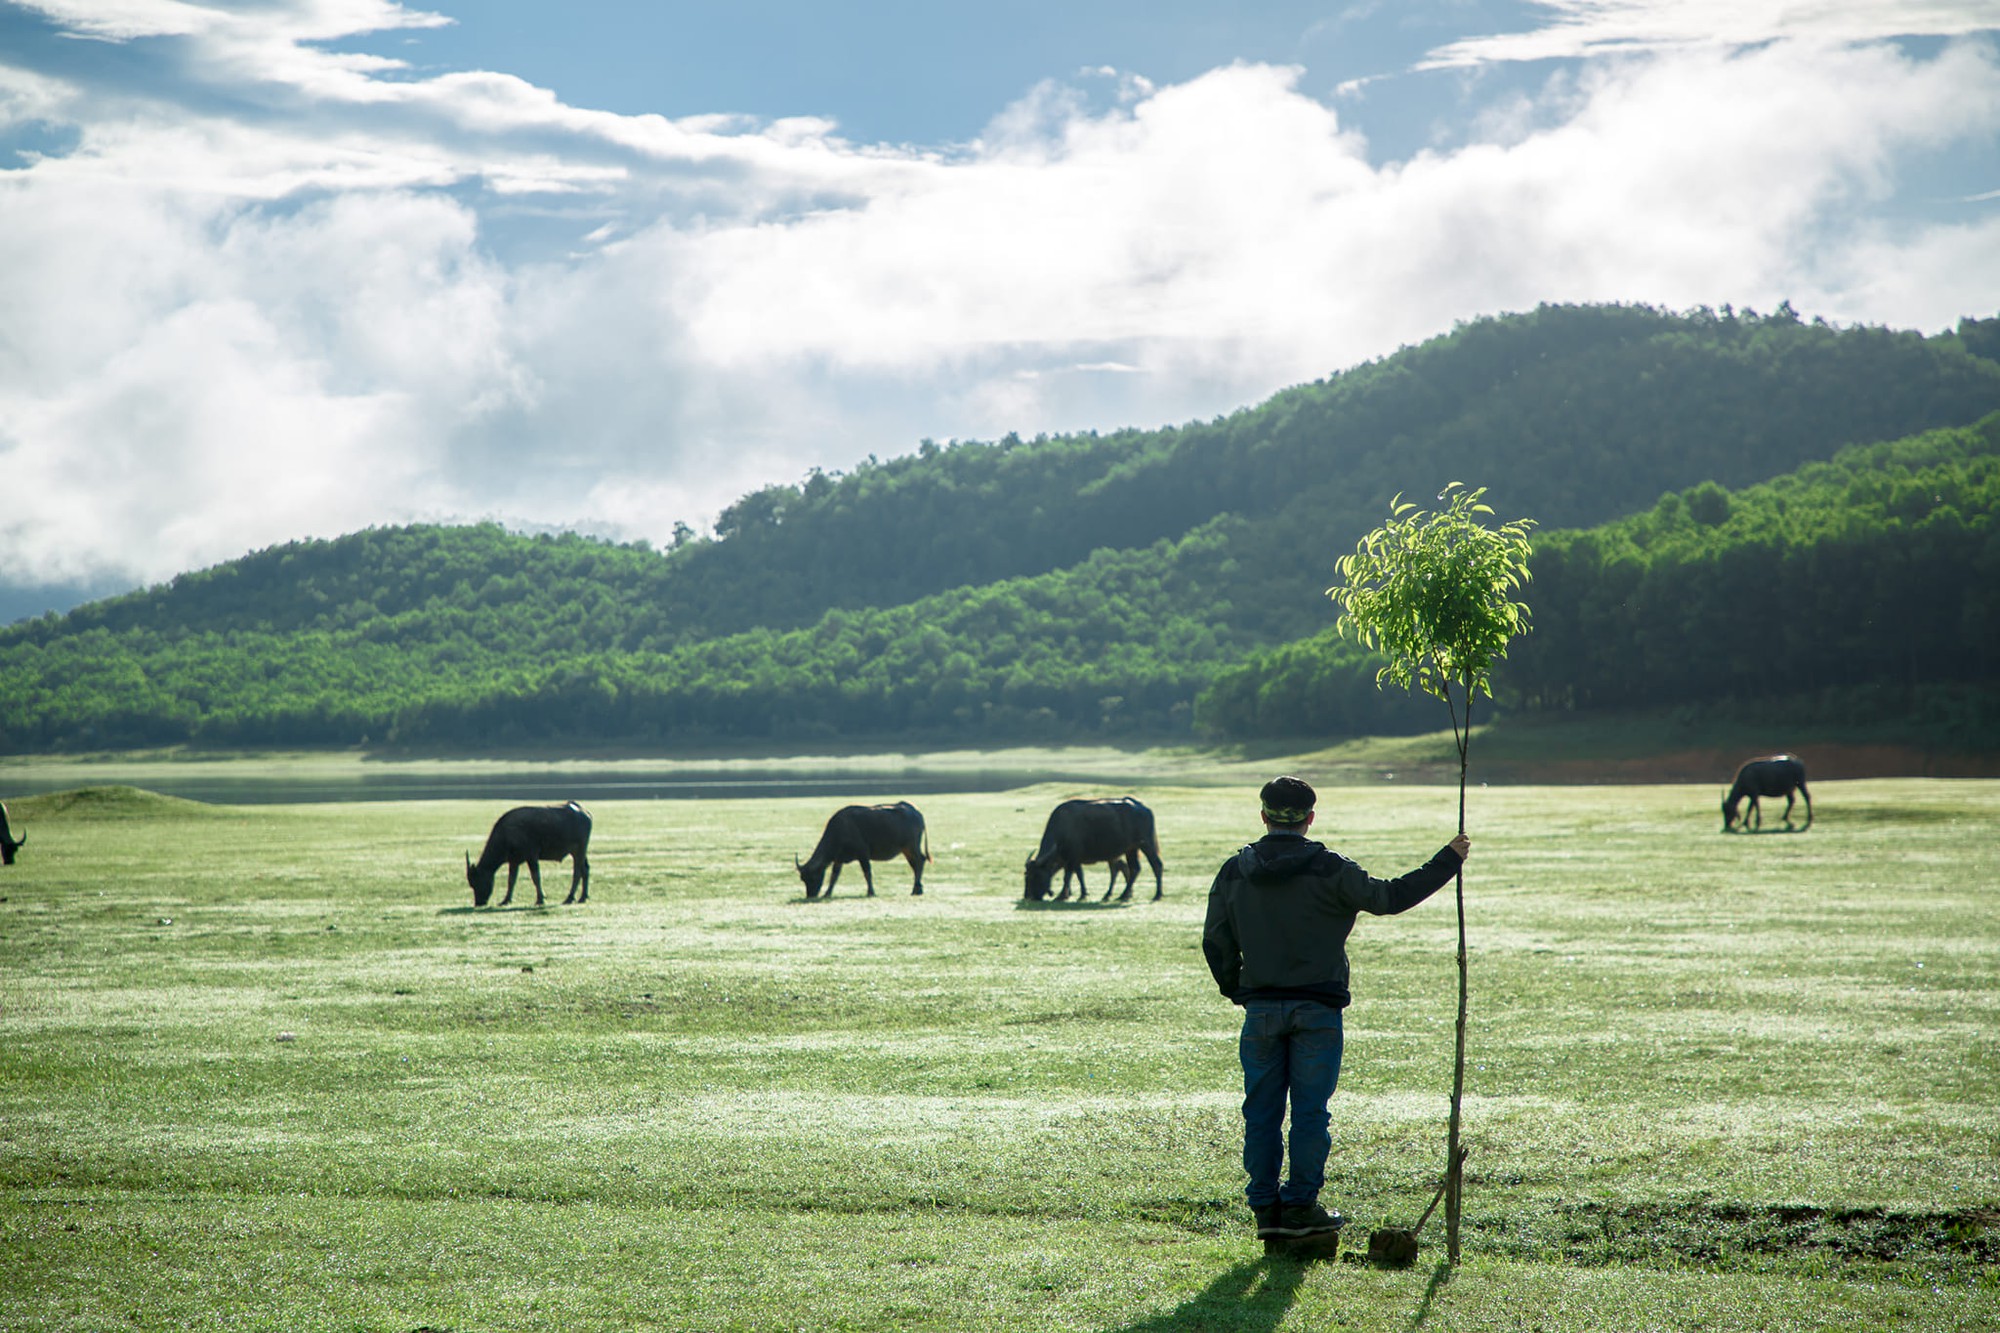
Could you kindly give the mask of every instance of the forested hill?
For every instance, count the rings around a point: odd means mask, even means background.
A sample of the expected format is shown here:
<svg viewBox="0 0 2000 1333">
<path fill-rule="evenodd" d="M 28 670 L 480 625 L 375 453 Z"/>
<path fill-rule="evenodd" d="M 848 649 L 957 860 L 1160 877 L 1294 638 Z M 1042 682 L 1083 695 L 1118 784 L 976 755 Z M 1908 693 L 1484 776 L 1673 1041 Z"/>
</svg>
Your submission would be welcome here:
<svg viewBox="0 0 2000 1333">
<path fill-rule="evenodd" d="M 1998 413 L 1970 426 L 1844 450 L 1833 458 L 1734 493 L 1711 482 L 1665 496 L 1644 512 L 1597 527 L 1535 534 L 1529 601 L 1533 626 L 1495 673 L 1499 701 L 1517 711 L 1656 709 L 1783 696 L 1824 699 L 1855 712 L 1951 725 L 1968 741 L 2000 724 L 2000 426 Z M 1375 660 L 1329 629 L 1221 669 L 1197 702 L 1198 721 L 1210 732 L 1239 737 L 1431 729 L 1441 724 L 1440 704 L 1374 689 Z"/>
<path fill-rule="evenodd" d="M 671 618 L 705 632 L 811 623 L 828 607 L 890 606 L 943 590 L 1071 567 L 1097 548 L 1132 549 L 1179 539 L 1224 512 L 1268 527 L 1239 557 L 1255 557 L 1278 600 L 1324 587 L 1327 551 L 1347 548 L 1399 492 L 1428 495 L 1453 478 L 1489 485 L 1495 504 L 1562 526 L 1590 525 L 1649 505 L 1660 493 L 1708 479 L 1736 488 L 1845 446 L 1970 421 L 2000 405 L 2000 364 L 1967 354 L 1957 340 L 1806 324 L 1793 316 L 1673 315 L 1635 306 L 1556 307 L 1464 325 L 1449 335 L 1307 386 L 1221 420 L 1155 432 L 957 446 L 846 476 L 757 491 L 721 517 L 727 540 L 693 550 L 669 602 Z"/>
<path fill-rule="evenodd" d="M 970 739 L 1186 729 L 1195 695 L 1256 650 L 1311 634 L 1332 619 L 1322 595 L 1334 562 L 1402 491 L 1422 497 L 1449 479 L 1485 485 L 1500 512 L 1576 528 L 1651 509 L 1661 494 L 1709 483 L 1736 489 L 1855 444 L 1971 421 L 2000 406 L 1995 321 L 1965 321 L 1954 336 L 1826 327 L 1791 315 L 1671 314 L 1635 307 L 1556 307 L 1481 322 L 1214 422 L 1158 431 L 925 447 L 918 456 L 752 493 L 723 514 L 718 536 L 664 552 L 573 537 L 522 537 L 493 527 L 385 529 L 275 548 L 140 593 L 0 630 L 0 751 L 160 743 L 503 744 L 546 739 L 654 743 L 695 736 L 882 734 L 915 730 Z"/>
</svg>

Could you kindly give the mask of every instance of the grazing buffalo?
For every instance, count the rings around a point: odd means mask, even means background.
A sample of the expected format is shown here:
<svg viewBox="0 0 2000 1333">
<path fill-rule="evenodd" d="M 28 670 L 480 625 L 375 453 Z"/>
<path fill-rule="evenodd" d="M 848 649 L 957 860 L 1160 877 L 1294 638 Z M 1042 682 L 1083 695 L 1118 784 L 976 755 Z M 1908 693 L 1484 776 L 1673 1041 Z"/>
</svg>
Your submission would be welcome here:
<svg viewBox="0 0 2000 1333">
<path fill-rule="evenodd" d="M 1748 761 L 1740 767 L 1722 803 L 1723 831 L 1727 832 L 1737 823 L 1739 804 L 1747 798 L 1748 808 L 1743 817 L 1743 826 L 1746 830 L 1753 826 L 1761 828 L 1761 797 L 1785 796 L 1786 802 L 1784 817 L 1788 826 L 1794 805 L 1794 792 L 1805 799 L 1806 811 L 1805 828 L 1811 828 L 1812 808 L 1803 761 L 1793 755 L 1780 754 Z"/>
<path fill-rule="evenodd" d="M 1089 897 L 1082 866 L 1089 863 L 1108 862 L 1111 880 L 1103 899 L 1110 899 L 1122 867 L 1127 880 L 1120 901 L 1129 901 L 1136 881 L 1139 854 L 1143 853 L 1154 872 L 1156 884 L 1155 902 L 1163 895 L 1162 867 L 1152 811 L 1136 800 L 1129 798 L 1064 801 L 1050 813 L 1037 853 L 1025 862 L 1024 897 L 1029 900 L 1044 900 L 1051 890 L 1055 867 L 1060 866 L 1065 877 L 1057 901 L 1069 899 L 1072 876 L 1077 881 L 1079 901 Z"/>
<path fill-rule="evenodd" d="M 870 806 L 852 805 L 841 808 L 830 818 L 812 855 L 802 864 L 795 858 L 795 867 L 803 883 L 808 901 L 819 897 L 823 878 L 827 898 L 831 896 L 844 863 L 858 861 L 867 885 L 867 896 L 874 896 L 871 861 L 903 856 L 914 870 L 913 896 L 922 894 L 923 865 L 930 860 L 924 816 L 908 802 Z"/>
<path fill-rule="evenodd" d="M 18 840 L 13 837 L 8 821 L 4 804 L 0 804 L 0 864 L 14 864 L 17 850 L 26 842 L 25 832 Z"/>
<path fill-rule="evenodd" d="M 476 906 L 485 906 L 489 901 L 498 867 L 504 862 L 508 868 L 507 892 L 500 905 L 509 905 L 521 864 L 526 863 L 535 888 L 537 906 L 544 903 L 538 863 L 543 860 L 558 862 L 570 857 L 573 865 L 572 884 L 564 903 L 587 902 L 589 874 L 587 850 L 592 828 L 591 816 L 575 801 L 559 806 L 524 806 L 509 810 L 496 820 L 477 864 L 467 855 L 466 875 Z"/>
</svg>

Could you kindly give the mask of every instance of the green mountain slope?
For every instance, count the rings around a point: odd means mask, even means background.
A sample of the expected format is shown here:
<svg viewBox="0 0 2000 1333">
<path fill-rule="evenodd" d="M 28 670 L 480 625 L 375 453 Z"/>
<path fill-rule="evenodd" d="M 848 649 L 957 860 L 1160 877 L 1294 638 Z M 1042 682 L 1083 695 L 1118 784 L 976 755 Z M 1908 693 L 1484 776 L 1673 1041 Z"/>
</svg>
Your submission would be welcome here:
<svg viewBox="0 0 2000 1333">
<path fill-rule="evenodd" d="M 668 623 L 700 636 L 746 628 L 808 625 L 826 609 L 897 605 L 936 592 L 1073 567 L 1097 549 L 1134 549 L 1180 538 L 1224 513 L 1253 521 L 1241 558 L 1256 560 L 1270 601 L 1317 592 L 1325 553 L 1351 544 L 1398 491 L 1426 493 L 1455 478 L 1488 484 L 1496 503 L 1566 526 L 1597 523 L 1648 505 L 1662 492 L 1709 479 L 1733 488 L 1777 474 L 1842 447 L 1970 421 L 2000 406 L 2000 364 L 1968 354 L 1959 341 L 1877 329 L 1834 329 L 1781 315 L 1669 314 L 1639 306 L 1555 307 L 1467 324 L 1451 333 L 1215 421 L 1155 432 L 955 446 L 839 477 L 765 488 L 722 516 L 726 540 L 692 547 L 662 606 Z M 1290 634 L 1285 617 L 1242 610 L 1231 622 L 1259 634 Z"/>
<path fill-rule="evenodd" d="M 1536 593 L 1545 632 L 1521 647 L 1505 678 L 1523 706 L 1544 709 L 1636 707 L 1847 688 L 2000 683 L 2000 413 L 1971 427 L 1850 450 L 1764 484 L 1731 493 L 1710 483 L 1662 498 L 1650 511 L 1597 529 L 1552 534 L 1537 550 Z"/>
<path fill-rule="evenodd" d="M 1496 693 L 1511 708 L 1532 712 L 1663 708 L 1817 694 L 1876 712 L 1907 711 L 1913 695 L 1929 688 L 1989 702 L 1974 723 L 1989 730 L 2000 718 L 1992 703 L 2000 675 L 2000 413 L 1972 425 L 1878 445 L 1858 446 L 1759 485 L 1732 492 L 1711 482 L 1665 495 L 1649 510 L 1599 527 L 1537 534 L 1528 591 L 1534 626 L 1496 672 Z M 1433 729 L 1443 705 L 1372 689 L 1377 662 L 1329 630 L 1224 668 L 1197 701 L 1198 724 L 1213 734 L 1247 737 Z"/>
<path fill-rule="evenodd" d="M 0 750 L 163 744 L 505 744 L 532 740 L 661 743 L 684 737 L 874 735 L 913 731 L 988 738 L 1186 730 L 1194 696 L 1232 665 L 1331 623 L 1322 590 L 1334 562 L 1401 490 L 1421 494 L 1451 479 L 1486 485 L 1504 512 L 1580 526 L 1651 508 L 1661 493 L 1711 481 L 1737 487 L 1830 455 L 1842 443 L 1900 436 L 2000 409 L 2000 364 L 1969 353 L 1964 339 L 1806 324 L 1791 316 L 1672 315 L 1635 307 L 1554 308 L 1481 322 L 1214 422 L 1155 432 L 929 448 L 916 457 L 753 493 L 724 515 L 720 537 L 664 553 L 576 537 L 524 537 L 492 527 L 383 529 L 275 548 L 138 593 L 0 630 Z"/>
</svg>

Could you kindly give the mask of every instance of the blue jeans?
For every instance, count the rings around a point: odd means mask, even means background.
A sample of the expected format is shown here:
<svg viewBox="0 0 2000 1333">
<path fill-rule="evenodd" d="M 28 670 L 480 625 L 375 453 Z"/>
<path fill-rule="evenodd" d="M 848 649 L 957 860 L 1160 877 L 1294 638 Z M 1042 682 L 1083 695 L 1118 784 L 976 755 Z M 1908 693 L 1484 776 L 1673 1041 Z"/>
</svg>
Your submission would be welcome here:
<svg viewBox="0 0 2000 1333">
<path fill-rule="evenodd" d="M 1245 1082 L 1243 1164 L 1249 1176 L 1245 1199 L 1252 1206 L 1314 1202 L 1321 1190 L 1331 1145 L 1327 1104 L 1337 1084 L 1343 1049 L 1342 1010 L 1316 1001 L 1253 1000 L 1246 1002 L 1239 1052 Z M 1291 1116 L 1289 1178 L 1280 1184 L 1285 1158 L 1284 1118 L 1289 1099 Z"/>
</svg>

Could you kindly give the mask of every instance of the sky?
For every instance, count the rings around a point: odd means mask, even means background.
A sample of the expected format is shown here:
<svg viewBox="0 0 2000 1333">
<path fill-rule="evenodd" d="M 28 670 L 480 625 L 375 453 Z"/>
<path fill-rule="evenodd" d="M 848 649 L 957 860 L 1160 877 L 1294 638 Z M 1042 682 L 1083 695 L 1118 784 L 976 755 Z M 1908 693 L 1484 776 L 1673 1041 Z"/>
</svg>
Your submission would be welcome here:
<svg viewBox="0 0 2000 1333">
<path fill-rule="evenodd" d="M 743 493 L 941 442 L 1161 425 L 1221 415 L 1481 317 L 1558 301 L 1797 310 L 1833 322 L 1939 330 L 2000 311 L 2000 0 L 1345 0 L 1229 6 L 1177 0 L 1019 0 L 1013 4 L 448 0 L 0 0 L 0 622 L 159 581 L 276 544 L 393 523 L 486 521 L 666 544 L 681 521 L 702 532 Z"/>
</svg>

